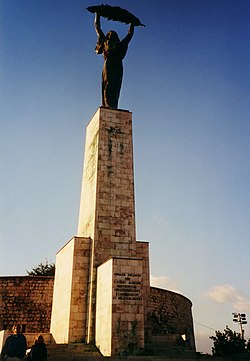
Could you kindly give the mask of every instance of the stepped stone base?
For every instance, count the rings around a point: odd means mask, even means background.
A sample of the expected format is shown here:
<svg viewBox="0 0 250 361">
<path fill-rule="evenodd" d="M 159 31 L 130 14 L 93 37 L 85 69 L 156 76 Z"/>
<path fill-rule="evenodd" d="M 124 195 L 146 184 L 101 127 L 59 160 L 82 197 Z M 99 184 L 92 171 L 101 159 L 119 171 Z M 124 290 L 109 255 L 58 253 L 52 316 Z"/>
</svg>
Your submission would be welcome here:
<svg viewBox="0 0 250 361">
<path fill-rule="evenodd" d="M 48 361 L 97 361 L 101 359 L 108 359 L 102 355 L 96 347 L 95 345 L 81 343 L 71 344 L 57 344 L 53 343 L 47 345 L 48 351 Z M 193 361 L 197 360 L 195 352 L 181 349 L 177 347 L 173 348 L 165 348 L 165 352 L 154 355 L 148 356 L 144 355 L 138 356 L 132 356 L 110 357 L 107 358 L 111 361 L 175 361 L 179 360 L 186 361 Z M 156 348 L 153 352 L 157 352 Z M 164 351 L 162 349 L 157 351 Z M 152 352 L 152 348 L 150 351 Z"/>
<path fill-rule="evenodd" d="M 93 345 L 80 343 L 78 344 L 51 344 L 47 345 L 48 353 L 48 361 L 63 361 L 88 360 L 100 359 L 102 356 L 98 349 Z"/>
</svg>

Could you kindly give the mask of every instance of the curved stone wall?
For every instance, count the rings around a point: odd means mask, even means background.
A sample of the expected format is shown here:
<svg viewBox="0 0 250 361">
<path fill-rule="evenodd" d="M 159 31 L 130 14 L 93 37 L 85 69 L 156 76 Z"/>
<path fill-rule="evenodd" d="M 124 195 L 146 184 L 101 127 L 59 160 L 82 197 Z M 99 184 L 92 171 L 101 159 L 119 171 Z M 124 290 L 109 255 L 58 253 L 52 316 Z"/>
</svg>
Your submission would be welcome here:
<svg viewBox="0 0 250 361">
<path fill-rule="evenodd" d="M 0 277 L 0 329 L 11 329 L 12 325 L 17 322 L 26 328 L 22 331 L 29 332 L 49 332 L 50 328 L 51 313 L 53 293 L 54 277 L 24 276 L 8 276 L 4 277 Z M 150 307 L 147 313 L 147 318 L 145 326 L 146 334 L 146 342 L 157 347 L 163 345 L 185 345 L 188 349 L 195 350 L 192 311 L 192 304 L 190 300 L 182 295 L 168 290 L 152 287 L 150 287 Z"/>
<path fill-rule="evenodd" d="M 152 287 L 150 287 L 150 312 L 148 320 L 150 324 L 151 336 L 151 341 L 177 344 L 185 343 L 189 349 L 195 349 L 194 333 L 193 328 L 192 305 L 191 301 L 183 295 L 163 289 Z"/>
</svg>

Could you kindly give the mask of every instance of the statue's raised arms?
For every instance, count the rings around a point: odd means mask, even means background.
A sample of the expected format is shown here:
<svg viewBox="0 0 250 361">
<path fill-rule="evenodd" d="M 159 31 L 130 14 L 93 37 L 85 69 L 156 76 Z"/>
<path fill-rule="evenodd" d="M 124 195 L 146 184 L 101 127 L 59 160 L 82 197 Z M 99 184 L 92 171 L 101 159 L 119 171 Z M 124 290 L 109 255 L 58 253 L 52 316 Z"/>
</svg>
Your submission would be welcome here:
<svg viewBox="0 0 250 361">
<path fill-rule="evenodd" d="M 118 109 L 118 103 L 122 81 L 123 73 L 123 60 L 126 54 L 128 47 L 128 45 L 132 38 L 134 33 L 134 26 L 144 26 L 137 17 L 126 10 L 119 7 L 107 5 L 100 5 L 98 6 L 92 6 L 87 8 L 87 10 L 95 14 L 95 21 L 94 23 L 96 32 L 98 37 L 97 41 L 96 50 L 96 54 L 103 54 L 104 58 L 104 64 L 102 74 L 102 106 L 114 109 Z M 128 32 L 124 39 L 120 40 L 118 34 L 112 30 L 105 35 L 101 28 L 100 19 L 101 15 L 109 20 L 119 21 L 130 25 Z"/>
</svg>

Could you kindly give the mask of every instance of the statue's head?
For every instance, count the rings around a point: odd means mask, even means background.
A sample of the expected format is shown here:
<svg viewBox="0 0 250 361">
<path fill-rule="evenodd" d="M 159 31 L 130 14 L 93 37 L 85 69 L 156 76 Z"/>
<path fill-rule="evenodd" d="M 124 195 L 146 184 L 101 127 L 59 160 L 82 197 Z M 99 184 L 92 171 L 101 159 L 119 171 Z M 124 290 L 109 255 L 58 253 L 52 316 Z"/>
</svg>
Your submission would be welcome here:
<svg viewBox="0 0 250 361">
<path fill-rule="evenodd" d="M 114 31 L 113 30 L 109 31 L 106 35 L 106 40 L 108 40 L 112 42 L 116 42 L 114 43 L 120 42 L 120 40 L 117 33 Z"/>
</svg>

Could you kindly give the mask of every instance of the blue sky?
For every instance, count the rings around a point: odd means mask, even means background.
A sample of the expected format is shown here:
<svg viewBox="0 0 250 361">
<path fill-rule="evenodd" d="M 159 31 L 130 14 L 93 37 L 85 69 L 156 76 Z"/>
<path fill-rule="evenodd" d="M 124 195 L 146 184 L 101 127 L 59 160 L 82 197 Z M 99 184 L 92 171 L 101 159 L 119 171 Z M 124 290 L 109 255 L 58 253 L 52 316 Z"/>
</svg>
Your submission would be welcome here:
<svg viewBox="0 0 250 361">
<path fill-rule="evenodd" d="M 250 2 L 246 0 L 116 0 L 106 0 L 107 4 L 122 6 L 136 15 L 146 27 L 137 27 L 124 62 L 124 77 L 119 106 L 133 112 L 137 239 L 150 241 L 152 284 L 180 292 L 192 300 L 198 351 L 211 352 L 211 343 L 208 337 L 227 325 L 238 331 L 237 325 L 232 322 L 232 312 L 250 312 L 249 240 L 250 236 L 250 120 L 250 47 Z M 103 58 L 95 54 L 96 35 L 93 26 L 93 15 L 86 11 L 86 7 L 99 4 L 93 1 L 73 0 L 0 0 L 0 74 L 1 78 L 0 93 L 1 119 L 0 186 L 0 275 L 23 275 L 34 266 L 46 260 L 55 261 L 55 254 L 77 231 L 85 134 L 86 125 L 100 105 L 100 83 Z M 104 32 L 114 28 L 123 38 L 129 26 L 101 19 Z M 246 324 L 246 337 L 250 337 L 250 326 Z"/>
</svg>

